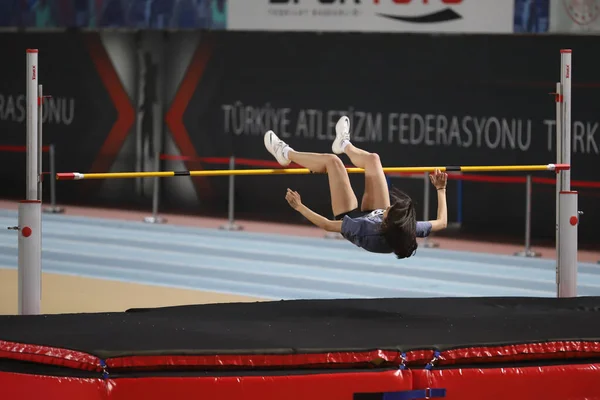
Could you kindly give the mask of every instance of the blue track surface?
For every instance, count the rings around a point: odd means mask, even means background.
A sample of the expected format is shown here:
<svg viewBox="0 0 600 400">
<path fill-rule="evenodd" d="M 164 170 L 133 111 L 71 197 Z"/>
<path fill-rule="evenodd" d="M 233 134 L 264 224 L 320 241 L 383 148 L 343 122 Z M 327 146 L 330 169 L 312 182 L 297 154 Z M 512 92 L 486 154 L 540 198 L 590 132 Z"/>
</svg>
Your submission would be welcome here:
<svg viewBox="0 0 600 400">
<path fill-rule="evenodd" d="M 393 256 L 368 253 L 345 241 L 243 232 L 234 232 L 167 225 L 159 225 L 62 215 L 43 215 L 43 270 L 49 272 L 234 294 L 274 299 L 471 296 L 555 296 L 555 264 L 553 260 L 527 259 L 509 256 L 420 248 L 416 256 L 406 260 L 396 260 Z M 579 263 L 578 295 L 600 295 L 600 265 Z M 17 268 L 17 237 L 14 231 L 0 229 L 0 268 Z M 0 209 L 0 227 L 17 225 L 17 212 Z"/>
</svg>

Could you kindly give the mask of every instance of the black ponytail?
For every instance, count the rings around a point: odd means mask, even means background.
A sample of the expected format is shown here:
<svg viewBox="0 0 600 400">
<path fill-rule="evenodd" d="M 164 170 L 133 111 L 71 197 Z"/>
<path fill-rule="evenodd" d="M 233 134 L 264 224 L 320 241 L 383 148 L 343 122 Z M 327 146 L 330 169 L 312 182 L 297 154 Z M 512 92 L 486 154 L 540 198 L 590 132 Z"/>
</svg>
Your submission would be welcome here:
<svg viewBox="0 0 600 400">
<path fill-rule="evenodd" d="M 416 210 L 413 200 L 406 194 L 394 188 L 391 192 L 391 206 L 382 224 L 381 229 L 383 235 L 398 259 L 408 258 L 414 254 L 418 246 L 416 239 Z"/>
</svg>

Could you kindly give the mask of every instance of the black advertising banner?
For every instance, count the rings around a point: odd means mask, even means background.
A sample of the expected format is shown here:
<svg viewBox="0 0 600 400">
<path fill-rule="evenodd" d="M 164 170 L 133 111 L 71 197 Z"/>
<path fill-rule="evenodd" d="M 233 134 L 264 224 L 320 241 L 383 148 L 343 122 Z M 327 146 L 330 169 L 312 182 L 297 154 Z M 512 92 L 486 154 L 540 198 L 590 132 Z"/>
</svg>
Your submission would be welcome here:
<svg viewBox="0 0 600 400">
<path fill-rule="evenodd" d="M 513 164 L 552 163 L 555 158 L 555 103 L 552 94 L 560 69 L 560 48 L 574 43 L 546 37 L 531 38 L 452 36 L 305 35 L 299 34 L 282 35 L 241 34 L 226 36 L 215 46 L 212 62 L 221 81 L 206 116 L 213 133 L 221 131 L 233 139 L 236 153 L 256 152 L 263 133 L 270 128 L 299 149 L 329 152 L 336 121 L 342 115 L 349 115 L 353 123 L 353 140 L 367 149 L 379 152 L 387 165 L 461 164 Z M 574 48 L 573 117 L 573 152 L 574 176 L 579 179 L 595 179 L 595 173 L 586 168 L 598 161 L 600 138 L 595 138 L 597 109 L 589 106 L 598 90 L 595 86 L 593 72 L 598 63 L 584 50 L 579 52 Z"/>
<path fill-rule="evenodd" d="M 335 124 L 340 115 L 348 115 L 352 122 L 353 142 L 367 150 L 379 153 L 385 166 L 546 164 L 555 162 L 555 82 L 560 79 L 560 48 L 573 48 L 573 132 L 572 179 L 595 180 L 599 156 L 598 114 L 595 100 L 600 86 L 595 80 L 600 59 L 589 50 L 592 38 L 489 36 L 455 36 L 280 33 L 230 33 L 217 36 L 211 51 L 211 59 L 202 81 L 188 107 L 185 121 L 197 151 L 202 155 L 218 154 L 272 160 L 263 145 L 262 135 L 270 128 L 297 150 L 331 152 Z M 463 222 L 466 228 L 521 234 L 524 221 L 524 185 L 473 183 L 465 182 L 463 196 Z M 297 188 L 308 204 L 329 215 L 329 195 L 325 177 L 245 177 L 236 181 L 236 195 L 254 212 L 289 219 L 293 217 L 282 197 L 287 186 Z M 549 237 L 554 235 L 554 188 L 536 187 L 534 198 L 533 232 Z M 581 194 L 580 204 L 586 215 L 581 228 L 599 217 L 593 206 L 595 199 Z M 422 185 L 404 180 L 394 183 L 406 189 L 422 204 Z M 361 178 L 352 177 L 356 190 L 362 191 Z M 552 174 L 537 173 L 533 175 L 553 178 Z M 454 195 L 449 192 L 449 202 L 454 202 Z M 429 215 L 436 213 L 434 203 Z M 270 190 L 256 191 L 259 186 Z"/>
<path fill-rule="evenodd" d="M 25 112 L 25 82 L 26 48 L 39 49 L 39 81 L 43 88 L 44 94 L 52 97 L 45 99 L 43 110 L 43 145 L 54 144 L 56 149 L 56 171 L 100 171 L 110 167 L 110 161 L 100 155 L 102 149 L 109 153 L 116 153 L 120 148 L 110 149 L 109 133 L 119 129 L 114 122 L 120 119 L 107 86 L 111 85 L 111 66 L 97 35 L 67 34 L 61 33 L 19 34 L 3 33 L 0 37 L 0 44 L 7 59 L 0 66 L 3 78 L 0 82 L 0 130 L 2 134 L 0 145 L 24 146 L 26 142 Z M 20 199 L 25 193 L 25 183 L 24 178 L 26 163 L 25 153 L 2 153 L 2 164 L 3 196 Z M 60 195 L 59 201 L 80 202 L 87 200 L 75 186 L 58 184 Z M 49 172 L 48 153 L 43 155 L 43 171 Z M 46 196 L 49 185 L 45 184 L 43 189 Z"/>
<path fill-rule="evenodd" d="M 157 49 L 155 59 L 163 58 L 166 80 L 155 86 L 165 88 L 152 121 L 164 122 L 167 148 L 189 157 L 235 157 L 274 161 L 262 145 L 265 131 L 272 129 L 298 151 L 331 152 L 335 124 L 342 114 L 351 117 L 354 144 L 380 154 L 384 166 L 546 164 L 555 162 L 555 84 L 560 74 L 560 48 L 573 48 L 572 180 L 596 181 L 600 147 L 597 72 L 600 68 L 600 57 L 593 51 L 594 37 L 532 36 L 345 34 L 233 32 L 169 33 L 164 40 L 173 54 L 163 57 Z M 138 69 L 134 34 L 68 33 L 1 33 L 0 40 L 7 61 L 0 66 L 3 78 L 0 82 L 0 145 L 25 146 L 25 48 L 39 48 L 40 81 L 49 96 L 44 111 L 44 144 L 56 145 L 58 172 L 135 171 L 142 155 L 138 130 L 134 97 L 145 69 Z M 449 221 L 461 220 L 465 232 L 510 234 L 521 238 L 524 227 L 525 185 L 465 181 L 460 192 L 456 181 L 450 182 L 448 196 Z M 297 189 L 308 206 L 330 217 L 331 213 L 327 176 L 288 176 L 240 176 L 235 179 L 236 217 L 307 223 L 284 200 L 286 187 Z M 161 211 L 196 212 L 214 216 L 227 210 L 228 180 L 221 177 L 191 179 L 193 186 L 181 176 L 182 185 L 171 185 L 161 193 Z M 105 186 L 99 181 L 58 183 L 58 201 L 63 204 L 141 205 L 138 180 Z M 554 186 L 534 184 L 532 224 L 533 237 L 554 238 Z M 21 198 L 24 193 L 25 153 L 1 153 L 2 197 Z M 584 214 L 579 229 L 581 242 L 595 242 L 594 224 L 600 223 L 596 189 L 579 188 L 579 205 Z M 391 183 L 414 196 L 421 214 L 423 201 L 423 181 L 393 178 Z M 188 161 L 185 169 L 227 168 L 227 164 L 214 165 Z M 363 175 L 350 176 L 359 199 L 363 189 Z M 435 216 L 436 204 L 432 200 L 428 215 Z M 533 173 L 537 176 L 553 178 L 553 173 Z"/>
</svg>

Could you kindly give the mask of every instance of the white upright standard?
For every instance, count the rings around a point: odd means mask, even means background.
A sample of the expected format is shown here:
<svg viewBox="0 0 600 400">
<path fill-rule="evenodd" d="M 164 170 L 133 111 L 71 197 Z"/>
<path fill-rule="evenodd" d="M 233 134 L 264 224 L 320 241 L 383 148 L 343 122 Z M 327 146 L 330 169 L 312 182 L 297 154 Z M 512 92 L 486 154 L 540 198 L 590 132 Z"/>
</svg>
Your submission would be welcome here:
<svg viewBox="0 0 600 400">
<path fill-rule="evenodd" d="M 562 163 L 562 116 L 562 86 L 560 82 L 556 82 L 556 93 L 555 97 L 556 107 L 556 136 L 555 140 L 556 144 L 556 163 Z M 555 217 L 555 232 L 556 254 L 556 283 L 557 297 L 558 295 L 558 289 L 560 281 L 559 265 L 560 251 L 559 222 L 559 209 L 561 185 L 561 174 L 560 172 L 556 174 Z"/>
<path fill-rule="evenodd" d="M 558 297 L 577 297 L 577 228 L 579 220 L 578 211 L 578 193 L 575 191 L 561 191 L 559 195 L 560 206 L 559 225 L 559 232 L 561 244 L 558 260 L 559 272 Z"/>
<path fill-rule="evenodd" d="M 570 184 L 570 170 L 560 171 L 557 177 L 557 214 L 556 218 L 557 240 L 557 297 L 577 297 L 577 228 L 579 220 L 579 214 L 577 208 L 577 191 L 571 191 Z M 572 65 L 572 51 L 564 48 L 561 52 L 561 77 L 557 100 L 561 104 L 557 109 L 557 150 L 557 163 L 571 165 L 571 95 Z"/>
<path fill-rule="evenodd" d="M 38 200 L 38 153 L 39 149 L 38 144 L 38 49 L 27 49 L 27 56 L 26 93 L 26 183 L 26 200 Z"/>
<path fill-rule="evenodd" d="M 42 201 L 43 186 L 42 184 L 43 178 L 42 174 L 43 164 L 42 158 L 43 154 L 42 123 L 43 117 L 43 113 L 42 109 L 43 105 L 43 90 L 42 85 L 38 85 L 37 105 L 38 109 L 37 122 L 37 137 L 38 159 L 37 172 L 38 170 L 38 200 Z"/>
<path fill-rule="evenodd" d="M 19 290 L 18 313 L 27 315 L 40 313 L 41 309 L 41 202 L 38 198 L 38 184 L 40 177 L 38 171 L 38 154 L 39 150 L 38 135 L 38 84 L 39 79 L 38 60 L 38 49 L 28 49 L 26 52 L 27 60 L 26 85 L 26 199 L 19 204 L 18 239 L 18 272 Z"/>
<path fill-rule="evenodd" d="M 18 276 L 19 288 L 19 293 L 18 312 L 22 315 L 33 315 L 40 314 L 41 310 L 41 250 L 40 246 L 41 234 L 41 200 L 24 200 L 19 203 L 18 237 L 19 277 Z"/>
</svg>

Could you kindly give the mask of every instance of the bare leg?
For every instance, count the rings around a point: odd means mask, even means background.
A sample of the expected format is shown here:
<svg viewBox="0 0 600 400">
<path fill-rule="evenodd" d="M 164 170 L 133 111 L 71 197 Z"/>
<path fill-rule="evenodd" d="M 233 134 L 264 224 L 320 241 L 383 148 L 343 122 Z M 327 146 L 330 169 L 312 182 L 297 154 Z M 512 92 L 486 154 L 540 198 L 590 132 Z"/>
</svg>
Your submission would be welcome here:
<svg viewBox="0 0 600 400">
<path fill-rule="evenodd" d="M 390 199 L 387 181 L 378 154 L 368 152 L 356 147 L 350 142 L 349 121 L 348 117 L 341 117 L 336 126 L 336 140 L 333 145 L 332 149 L 338 154 L 345 153 L 356 167 L 361 168 L 365 170 L 365 189 L 361 204 L 361 210 L 385 209 L 390 206 Z"/>
<path fill-rule="evenodd" d="M 327 154 L 300 152 L 290 150 L 288 153 L 288 159 L 316 173 L 327 173 L 329 182 L 332 210 L 334 215 L 338 215 L 342 213 L 350 211 L 358 207 L 358 200 L 353 190 L 346 170 L 341 160 L 336 156 L 332 154 Z"/>
<path fill-rule="evenodd" d="M 338 215 L 353 210 L 358 207 L 358 201 L 352 189 L 347 172 L 340 158 L 332 154 L 326 154 L 302 152 L 295 151 L 283 141 L 272 131 L 265 132 L 264 141 L 265 147 L 277 160 L 281 165 L 286 166 L 292 161 L 316 173 L 327 173 L 329 182 L 332 208 L 334 215 Z"/>
<path fill-rule="evenodd" d="M 374 153 L 370 153 L 356 147 L 351 142 L 345 146 L 345 152 L 349 157 L 352 163 L 357 167 L 365 169 L 365 188 L 361 204 L 361 210 L 365 210 L 384 209 L 390 206 L 390 201 L 388 185 L 378 154 Z"/>
</svg>

